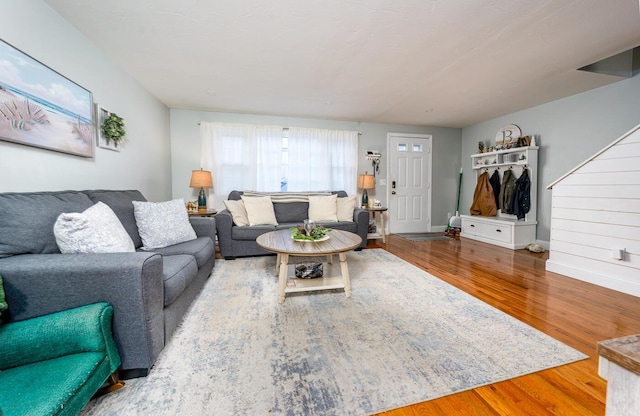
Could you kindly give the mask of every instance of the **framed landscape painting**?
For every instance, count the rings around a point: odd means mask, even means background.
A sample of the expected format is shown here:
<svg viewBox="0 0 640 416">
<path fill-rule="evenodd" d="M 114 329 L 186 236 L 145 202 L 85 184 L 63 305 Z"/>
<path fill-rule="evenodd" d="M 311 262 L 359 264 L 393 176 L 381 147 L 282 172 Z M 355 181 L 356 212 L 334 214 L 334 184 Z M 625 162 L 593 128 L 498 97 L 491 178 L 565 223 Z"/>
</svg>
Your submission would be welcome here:
<svg viewBox="0 0 640 416">
<path fill-rule="evenodd" d="M 0 140 L 66 153 L 89 158 L 94 156 L 93 98 L 91 92 L 85 89 L 48 67 L 0 39 Z"/>
</svg>

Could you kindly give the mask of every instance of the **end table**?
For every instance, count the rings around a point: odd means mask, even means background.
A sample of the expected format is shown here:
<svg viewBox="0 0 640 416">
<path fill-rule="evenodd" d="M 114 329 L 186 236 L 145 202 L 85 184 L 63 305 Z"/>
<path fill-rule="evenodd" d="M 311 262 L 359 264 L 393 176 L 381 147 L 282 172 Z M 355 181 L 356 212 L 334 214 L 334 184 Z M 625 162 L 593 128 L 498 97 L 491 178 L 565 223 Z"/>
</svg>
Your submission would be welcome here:
<svg viewBox="0 0 640 416">
<path fill-rule="evenodd" d="M 389 209 L 385 207 L 376 207 L 370 208 L 368 207 L 363 209 L 365 209 L 371 213 L 375 225 L 376 218 L 376 214 L 380 212 L 380 228 L 378 232 L 374 233 L 369 233 L 366 239 L 382 239 L 382 243 L 386 243 L 386 234 L 384 220 L 384 212 Z"/>
<path fill-rule="evenodd" d="M 188 211 L 189 218 L 190 217 L 211 217 L 217 214 L 217 210 L 207 210 L 205 211 Z"/>
</svg>

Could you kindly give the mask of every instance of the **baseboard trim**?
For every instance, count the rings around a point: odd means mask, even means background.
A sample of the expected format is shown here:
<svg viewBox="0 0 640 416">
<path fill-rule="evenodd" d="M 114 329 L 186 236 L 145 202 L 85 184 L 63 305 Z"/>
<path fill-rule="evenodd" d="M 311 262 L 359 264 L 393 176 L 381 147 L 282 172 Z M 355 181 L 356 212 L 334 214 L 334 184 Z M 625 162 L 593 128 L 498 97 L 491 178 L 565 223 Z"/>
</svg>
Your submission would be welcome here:
<svg viewBox="0 0 640 416">
<path fill-rule="evenodd" d="M 546 270 L 552 272 L 607 288 L 634 296 L 640 297 L 640 283 L 635 283 L 621 280 L 613 276 L 606 275 L 564 264 L 555 262 L 550 259 L 546 261 Z"/>
<path fill-rule="evenodd" d="M 537 244 L 543 247 L 547 250 L 550 250 L 550 242 L 548 241 L 540 240 L 536 240 L 536 244 Z"/>
</svg>

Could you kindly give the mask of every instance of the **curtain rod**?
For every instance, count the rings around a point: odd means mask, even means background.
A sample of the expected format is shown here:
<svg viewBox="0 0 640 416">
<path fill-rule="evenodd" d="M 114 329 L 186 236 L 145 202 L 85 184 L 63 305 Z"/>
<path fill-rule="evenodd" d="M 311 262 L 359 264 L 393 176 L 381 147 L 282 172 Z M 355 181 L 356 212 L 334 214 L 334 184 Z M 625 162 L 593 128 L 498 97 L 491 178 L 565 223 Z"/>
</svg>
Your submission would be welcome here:
<svg viewBox="0 0 640 416">
<path fill-rule="evenodd" d="M 283 130 L 289 130 L 289 128 L 287 127 L 283 127 Z M 358 135 L 362 135 L 362 132 L 358 131 L 358 133 L 357 131 Z M 199 126 L 202 124 L 199 122 L 196 124 Z"/>
</svg>

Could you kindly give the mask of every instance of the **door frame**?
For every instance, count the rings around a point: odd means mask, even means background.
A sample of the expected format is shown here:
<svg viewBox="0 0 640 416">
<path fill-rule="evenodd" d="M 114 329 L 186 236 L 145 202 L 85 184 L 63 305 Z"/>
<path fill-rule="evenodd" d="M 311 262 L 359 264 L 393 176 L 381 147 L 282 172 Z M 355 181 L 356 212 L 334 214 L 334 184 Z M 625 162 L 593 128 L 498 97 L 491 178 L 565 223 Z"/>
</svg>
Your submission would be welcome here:
<svg viewBox="0 0 640 416">
<path fill-rule="evenodd" d="M 392 191 L 390 183 L 391 178 L 390 175 L 391 170 L 390 155 L 391 142 L 392 138 L 405 137 L 409 138 L 422 139 L 427 141 L 427 159 L 428 164 L 427 175 L 427 190 L 428 206 L 426 207 L 427 225 L 427 232 L 432 232 L 432 217 L 431 219 L 432 207 L 432 156 L 433 136 L 429 134 L 420 134 L 400 133 L 388 132 L 386 145 L 387 149 L 387 166 L 386 170 L 387 184 L 386 196 L 387 200 L 387 206 L 391 207 L 391 191 Z M 386 233 L 393 233 L 391 226 L 391 213 L 389 213 L 389 217 L 387 223 L 389 228 Z"/>
</svg>

